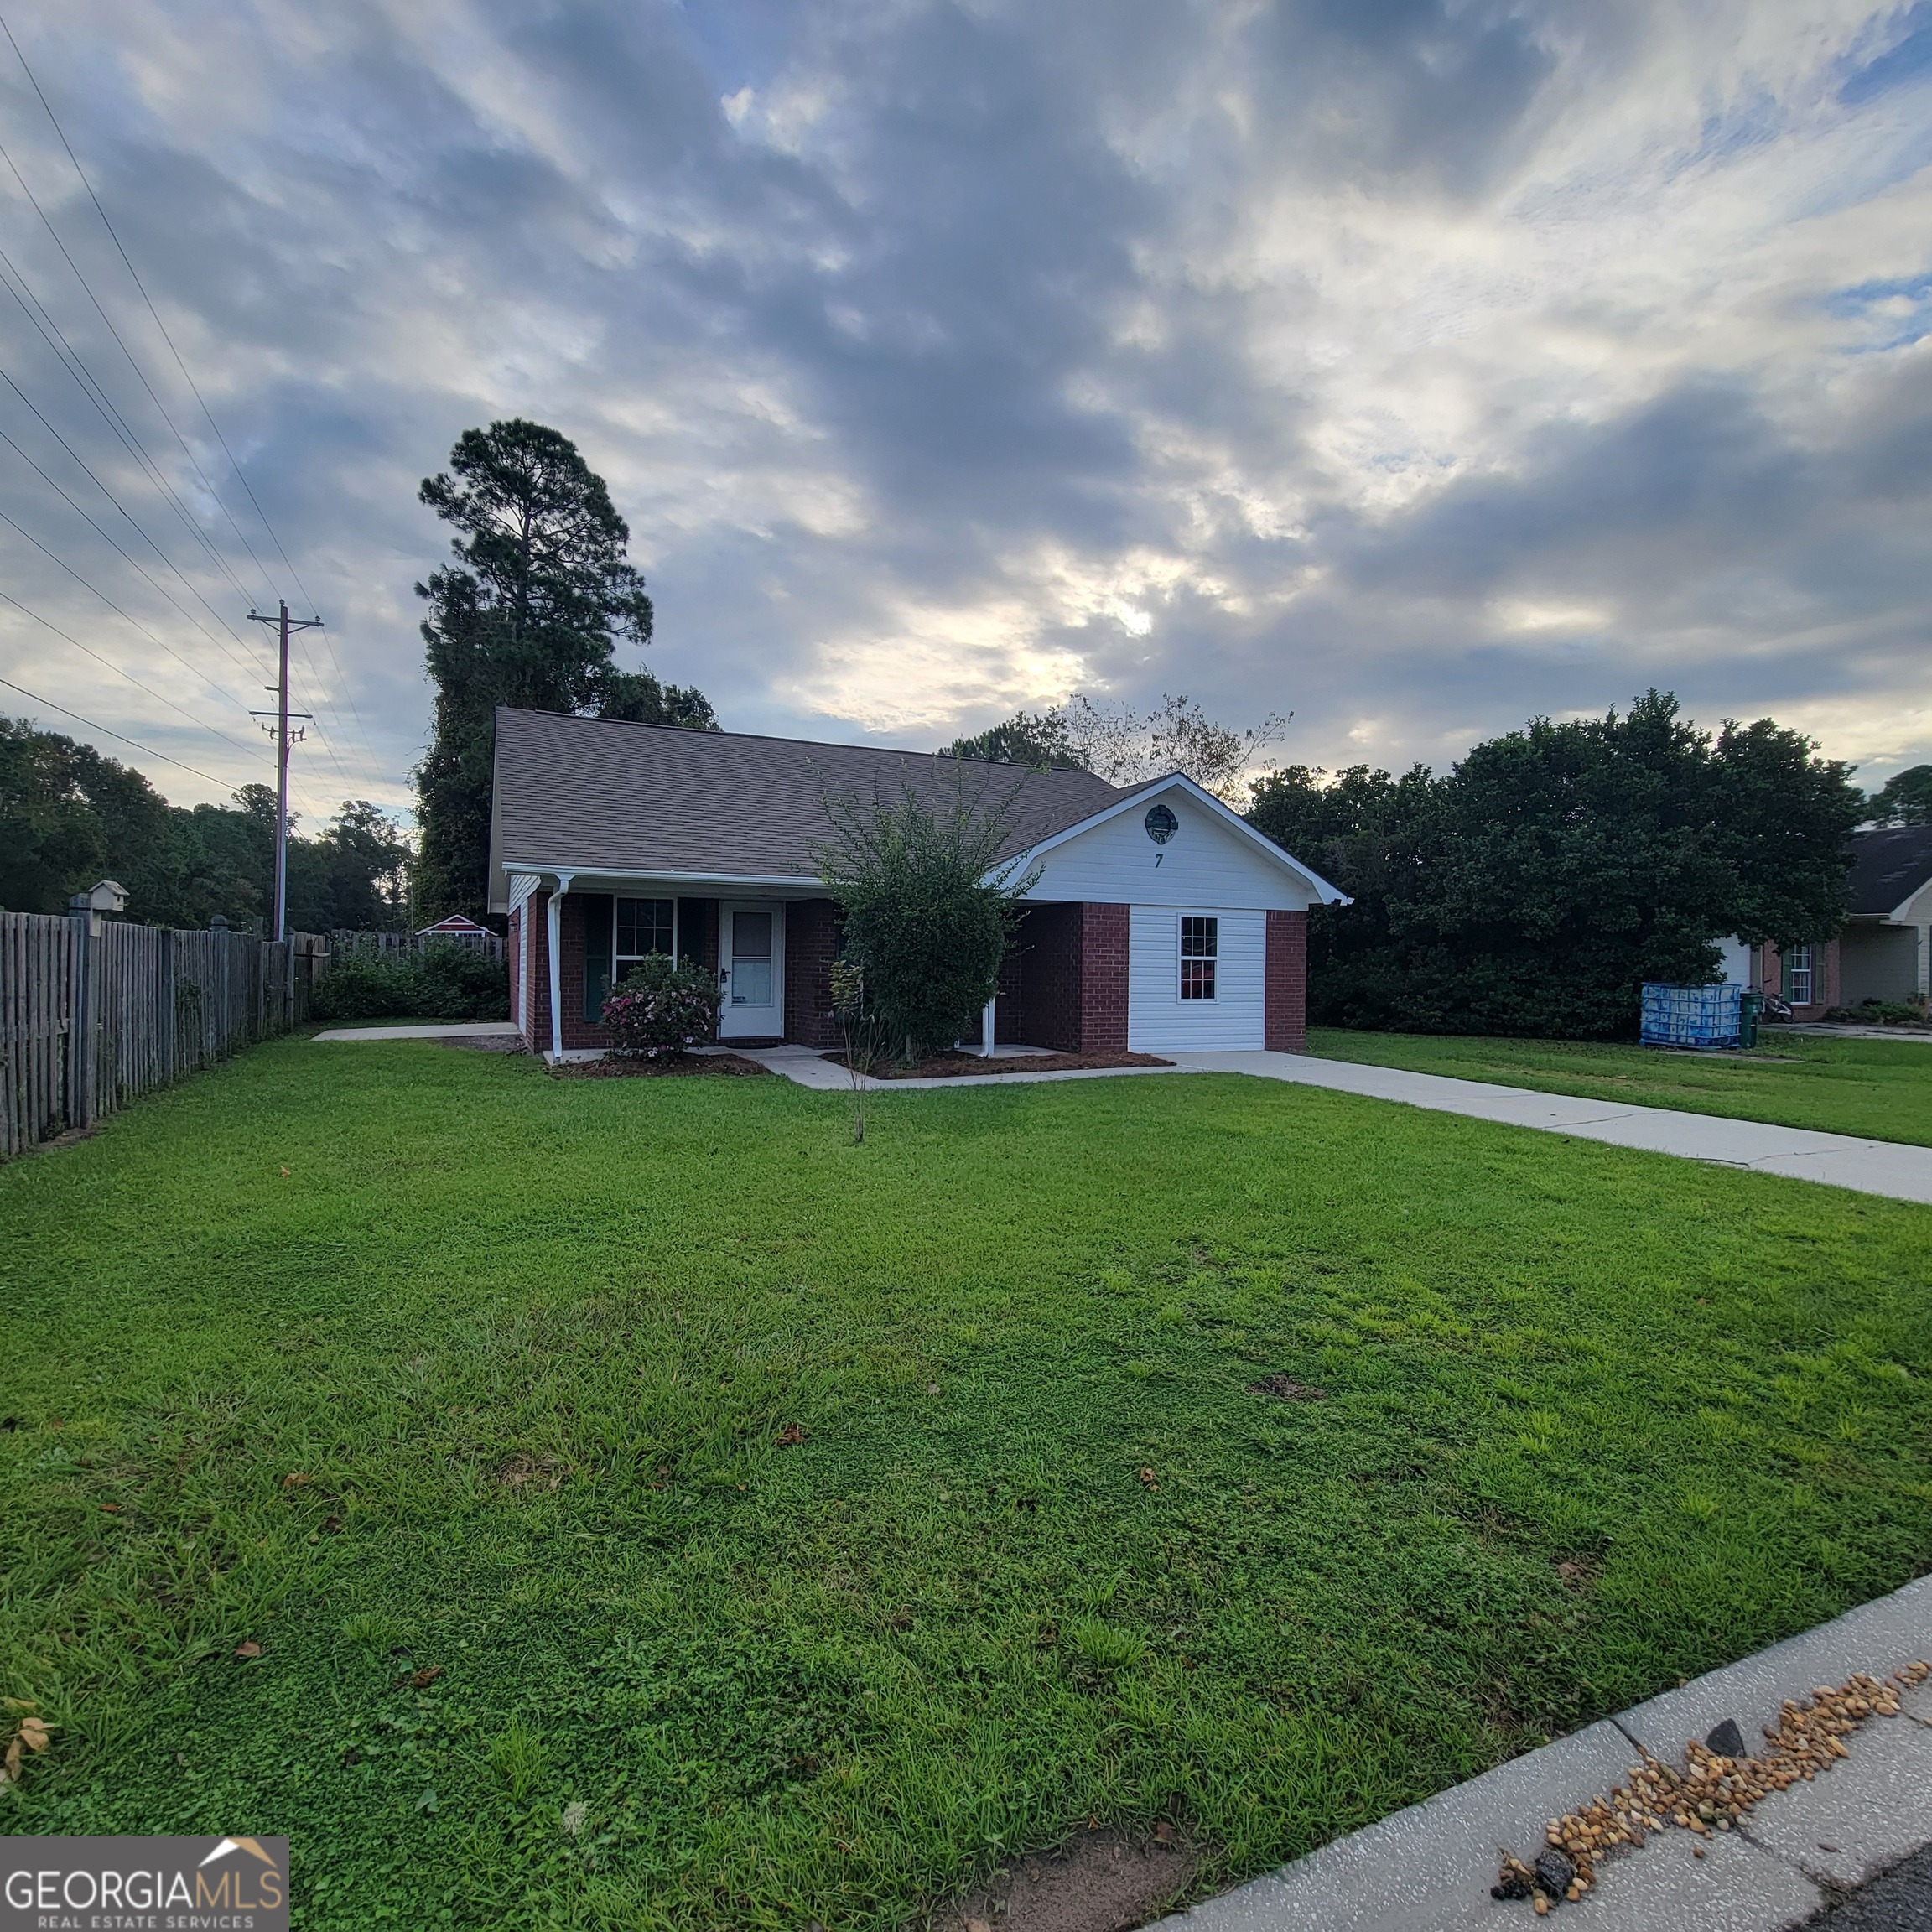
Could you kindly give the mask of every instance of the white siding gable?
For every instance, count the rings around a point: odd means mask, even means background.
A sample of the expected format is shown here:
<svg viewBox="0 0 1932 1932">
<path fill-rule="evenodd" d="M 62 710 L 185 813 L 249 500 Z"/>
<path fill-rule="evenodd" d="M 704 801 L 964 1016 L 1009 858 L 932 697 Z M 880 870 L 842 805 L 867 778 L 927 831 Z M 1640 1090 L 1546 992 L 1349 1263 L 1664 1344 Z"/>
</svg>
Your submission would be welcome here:
<svg viewBox="0 0 1932 1932">
<path fill-rule="evenodd" d="M 1306 910 L 1315 900 L 1301 877 L 1272 860 L 1249 838 L 1176 788 L 1136 802 L 1134 808 L 1054 847 L 1044 858 L 1042 875 L 1028 896 L 1034 900 L 1208 908 Z M 1156 846 L 1148 835 L 1143 820 L 1156 796 L 1175 813 L 1180 826 L 1165 846 Z"/>
</svg>

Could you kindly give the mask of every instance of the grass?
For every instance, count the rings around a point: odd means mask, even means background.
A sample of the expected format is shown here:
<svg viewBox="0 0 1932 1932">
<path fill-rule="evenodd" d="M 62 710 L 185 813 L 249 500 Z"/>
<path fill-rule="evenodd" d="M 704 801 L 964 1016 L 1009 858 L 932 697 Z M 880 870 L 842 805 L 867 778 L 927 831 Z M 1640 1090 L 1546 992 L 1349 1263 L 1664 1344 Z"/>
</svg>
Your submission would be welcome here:
<svg viewBox="0 0 1932 1932">
<path fill-rule="evenodd" d="M 1311 1029 L 1310 1052 L 1322 1057 L 1386 1066 L 1584 1097 L 1715 1114 L 1917 1145 L 1932 1145 L 1932 1043 L 1766 1034 L 1758 1050 L 1748 1053 L 1674 1052 L 1629 1046 L 1548 1040 L 1413 1035 Z"/>
<path fill-rule="evenodd" d="M 326 1050 L 288 1041 L 139 1106 L 92 1140 L 0 1171 L 0 1483 L 7 1498 L 0 1692 L 36 1700 L 57 1728 L 0 1813 L 6 1831 L 288 1832 L 304 1927 L 891 1927 L 999 1860 L 1094 1819 L 1133 1829 L 1176 1815 L 1206 1851 L 1203 1887 L 1256 1872 L 1591 1718 L 1896 1586 L 1932 1563 L 1932 1214 L 1919 1208 L 1255 1080 L 1187 1076 L 875 1096 L 856 1150 L 842 1100 L 774 1081 L 554 1082 L 529 1062 L 404 1043 Z M 1248 1386 L 1269 1374 L 1317 1386 L 1324 1399 L 1279 1401 Z"/>
</svg>

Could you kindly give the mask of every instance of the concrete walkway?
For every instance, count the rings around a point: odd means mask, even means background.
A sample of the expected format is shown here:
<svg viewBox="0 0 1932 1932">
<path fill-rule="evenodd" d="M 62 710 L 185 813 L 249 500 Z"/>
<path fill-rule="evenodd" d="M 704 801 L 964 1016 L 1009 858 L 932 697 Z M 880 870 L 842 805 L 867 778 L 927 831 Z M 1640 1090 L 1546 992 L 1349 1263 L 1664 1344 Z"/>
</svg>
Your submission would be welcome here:
<svg viewBox="0 0 1932 1932">
<path fill-rule="evenodd" d="M 1029 1073 L 1021 1054 L 1013 1057 L 1013 1070 L 994 1074 L 872 1083 L 875 1092 L 998 1085 L 1168 1073 L 1233 1072 L 1311 1086 L 1514 1125 L 1810 1181 L 1880 1196 L 1932 1205 L 1932 1149 L 1704 1114 L 1575 1098 L 1389 1067 L 1267 1052 L 1173 1053 L 1171 1067 L 1109 1068 Z M 749 1050 L 746 1056 L 802 1085 L 821 1091 L 845 1091 L 849 1074 L 805 1046 Z"/>
<path fill-rule="evenodd" d="M 1915 1202 L 1932 1203 L 1932 1148 L 1853 1137 L 1711 1115 L 1564 1096 L 1400 1069 L 1280 1053 L 1230 1052 L 1174 1056 L 1187 1070 L 1243 1072 L 1546 1131 L 1762 1171 Z"/>
<path fill-rule="evenodd" d="M 513 1021 L 497 1022 L 475 1021 L 463 1023 L 334 1028 L 314 1035 L 316 1042 L 348 1042 L 514 1036 L 521 1031 Z"/>
<path fill-rule="evenodd" d="M 1547 1821 L 1576 1810 L 1628 1778 L 1639 1748 L 1680 1766 L 1686 1742 L 1732 1719 L 1753 1749 L 1786 1697 L 1803 1700 L 1861 1671 L 1881 1678 L 1932 1653 L 1932 1578 L 1924 1578 L 1830 1623 L 1519 1758 L 1158 1924 L 1161 1932 L 1496 1932 L 1536 1922 L 1530 1904 L 1492 1900 L 1502 1850 L 1529 1860 L 1542 1848 Z M 1903 1695 L 1900 1717 L 1868 1719 L 1848 1741 L 1849 1755 L 1815 1781 L 1766 1798 L 1735 1831 L 1714 1835 L 1698 1859 L 1692 1834 L 1673 1827 L 1602 1860 L 1595 1884 L 1580 1902 L 1558 1907 L 1561 1924 L 1583 1932 L 1786 1932 L 1932 1844 L 1932 1683 Z"/>
</svg>

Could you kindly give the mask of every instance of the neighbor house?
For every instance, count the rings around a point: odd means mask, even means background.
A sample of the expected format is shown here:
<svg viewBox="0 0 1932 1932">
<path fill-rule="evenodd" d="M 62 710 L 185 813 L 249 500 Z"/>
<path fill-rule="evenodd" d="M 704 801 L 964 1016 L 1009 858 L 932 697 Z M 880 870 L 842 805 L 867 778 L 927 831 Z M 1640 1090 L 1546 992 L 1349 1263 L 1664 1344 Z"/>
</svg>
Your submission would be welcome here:
<svg viewBox="0 0 1932 1932">
<path fill-rule="evenodd" d="M 833 836 L 827 801 L 968 800 L 976 810 L 1004 813 L 1008 834 L 998 860 L 1015 878 L 1036 872 L 990 1014 L 994 1040 L 1077 1052 L 1304 1047 L 1306 917 L 1309 906 L 1344 896 L 1193 782 L 1176 775 L 1124 791 L 1084 771 L 1046 771 L 922 754 L 505 709 L 497 710 L 491 861 L 491 909 L 507 916 L 513 1015 L 532 1050 L 554 1056 L 597 1052 L 610 1043 L 600 1019 L 606 991 L 646 954 L 667 952 L 717 974 L 724 993 L 719 1039 L 742 1044 L 836 1045 L 829 971 L 839 949 L 839 914 L 816 870 L 815 854 Z"/>
<path fill-rule="evenodd" d="M 1823 942 L 1756 948 L 1752 984 L 1788 1001 L 1796 1019 L 1816 1020 L 1834 1006 L 1853 1006 L 1869 1000 L 1902 1004 L 1932 994 L 1932 826 L 1869 830 L 1852 836 L 1847 922 L 1838 937 Z"/>
</svg>

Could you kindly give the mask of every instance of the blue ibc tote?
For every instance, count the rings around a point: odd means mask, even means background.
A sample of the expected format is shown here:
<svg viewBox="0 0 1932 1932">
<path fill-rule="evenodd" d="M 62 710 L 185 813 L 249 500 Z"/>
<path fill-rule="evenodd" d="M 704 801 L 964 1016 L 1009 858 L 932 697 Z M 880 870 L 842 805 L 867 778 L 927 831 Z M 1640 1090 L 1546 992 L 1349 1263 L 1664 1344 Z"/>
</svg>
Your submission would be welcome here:
<svg viewBox="0 0 1932 1932">
<path fill-rule="evenodd" d="M 1736 1049 L 1744 1043 L 1743 988 L 1735 984 L 1688 986 L 1645 982 L 1642 987 L 1640 1044 L 1690 1049 Z"/>
</svg>

